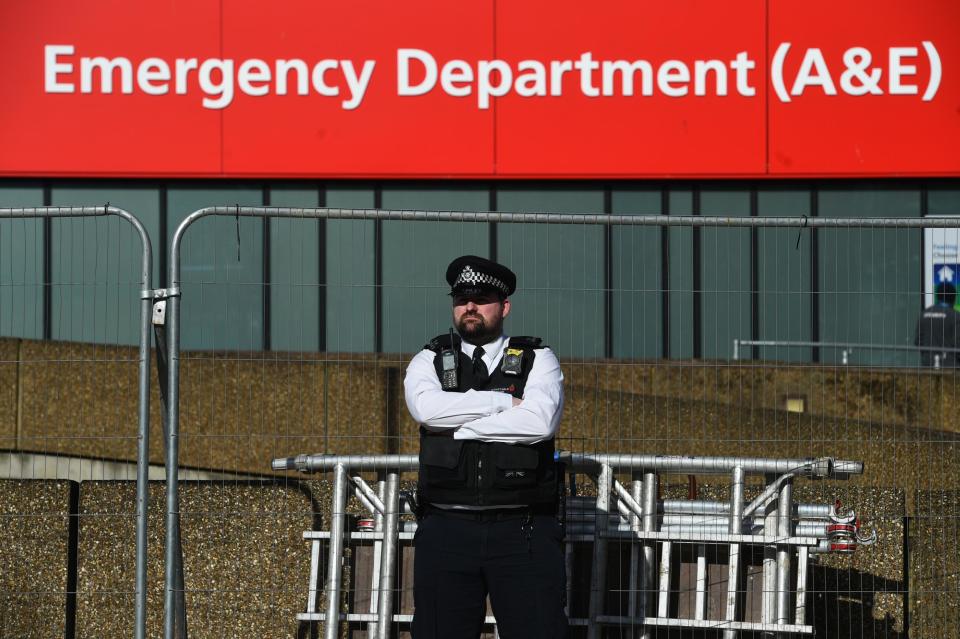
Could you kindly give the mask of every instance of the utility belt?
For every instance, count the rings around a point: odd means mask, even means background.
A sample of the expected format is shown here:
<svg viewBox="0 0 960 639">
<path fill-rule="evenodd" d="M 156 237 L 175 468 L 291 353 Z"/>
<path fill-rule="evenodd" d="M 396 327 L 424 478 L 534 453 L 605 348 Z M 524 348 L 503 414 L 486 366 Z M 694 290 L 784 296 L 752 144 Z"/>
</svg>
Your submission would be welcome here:
<svg viewBox="0 0 960 639">
<path fill-rule="evenodd" d="M 433 516 L 440 516 L 479 522 L 503 521 L 507 520 L 526 519 L 539 515 L 553 516 L 557 515 L 557 509 L 546 505 L 528 506 L 509 508 L 481 509 L 483 510 L 459 508 L 444 508 L 429 504 L 424 507 L 422 517 Z"/>
</svg>

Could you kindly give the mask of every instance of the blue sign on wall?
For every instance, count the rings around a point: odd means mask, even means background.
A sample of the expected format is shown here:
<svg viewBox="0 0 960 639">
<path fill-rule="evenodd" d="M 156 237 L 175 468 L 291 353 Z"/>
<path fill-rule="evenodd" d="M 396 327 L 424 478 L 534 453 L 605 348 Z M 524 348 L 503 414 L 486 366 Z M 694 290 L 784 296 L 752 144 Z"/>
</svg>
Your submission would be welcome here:
<svg viewBox="0 0 960 639">
<path fill-rule="evenodd" d="M 958 223 L 956 228 L 925 228 L 924 246 L 925 244 L 924 307 L 929 307 L 935 303 L 935 291 L 937 286 L 941 284 L 952 284 L 956 289 L 960 288 L 960 217 L 956 217 Z M 955 303 L 955 308 L 960 311 L 960 304 Z"/>
<path fill-rule="evenodd" d="M 932 271 L 933 277 L 932 285 L 935 291 L 938 285 L 945 284 L 951 284 L 955 290 L 960 288 L 960 264 L 954 263 L 934 263 Z M 955 304 L 955 308 L 960 311 L 960 299 Z"/>
</svg>

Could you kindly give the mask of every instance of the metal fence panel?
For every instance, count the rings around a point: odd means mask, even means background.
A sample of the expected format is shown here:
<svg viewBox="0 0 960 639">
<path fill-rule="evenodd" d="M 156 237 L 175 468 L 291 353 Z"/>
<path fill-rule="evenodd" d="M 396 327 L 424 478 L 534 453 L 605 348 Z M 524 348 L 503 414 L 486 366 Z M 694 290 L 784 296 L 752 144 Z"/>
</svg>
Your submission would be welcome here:
<svg viewBox="0 0 960 639">
<path fill-rule="evenodd" d="M 149 384 L 152 251 L 143 224 L 125 210 L 105 205 L 31 208 L 0 208 L 0 347 L 0 375 L 3 379 L 3 408 L 0 432 L 0 489 L 4 494 L 0 525 L 6 542 L 0 556 L 0 633 L 4 636 L 68 636 L 119 632 L 145 638 L 147 589 L 147 526 L 149 447 Z M 110 509 L 97 508 L 94 485 L 123 479 L 125 500 L 112 500 Z"/>
<path fill-rule="evenodd" d="M 844 207 L 880 207 L 840 192 L 821 197 L 797 190 L 693 189 L 627 193 L 604 189 L 574 198 L 552 191 L 549 214 L 385 209 L 209 208 L 190 215 L 174 236 L 169 284 L 183 287 L 184 297 L 171 299 L 168 318 L 171 403 L 168 463 L 218 474 L 220 481 L 184 483 L 194 502 L 179 503 L 177 473 L 168 474 L 168 535 L 179 513 L 184 532 L 210 547 L 184 557 L 190 634 L 298 636 L 337 614 L 344 617 L 324 631 L 380 636 L 409 630 L 412 519 L 391 486 L 410 490 L 418 436 L 402 400 L 404 366 L 424 341 L 446 329 L 442 273 L 449 258 L 462 253 L 493 254 L 518 272 L 520 288 L 507 332 L 541 334 L 563 361 L 567 402 L 558 445 L 580 461 L 570 481 L 568 539 L 573 636 L 659 636 L 679 627 L 692 636 L 769 633 L 875 637 L 949 635 L 959 593 L 952 577 L 959 553 L 947 540 L 955 527 L 957 378 L 954 369 L 923 367 L 913 340 L 921 307 L 922 228 L 952 223 L 919 216 L 896 199 L 882 204 L 886 217 L 843 216 Z M 287 318 L 270 317 L 270 350 L 249 336 L 264 289 L 287 304 Z M 498 189 L 497 207 L 533 211 L 548 194 Z M 271 253 L 288 250 L 258 276 L 261 218 L 269 219 Z M 178 336 L 200 317 L 217 340 L 180 347 Z M 414 190 L 374 191 L 373 200 L 413 206 L 426 201 Z M 336 480 L 296 479 L 280 471 L 297 465 L 331 474 Z M 278 550 L 306 516 L 299 551 Z M 171 637 L 174 585 L 167 571 L 167 636 Z M 179 254 L 185 244 L 231 258 Z M 649 455 L 632 465 L 623 457 L 590 462 L 608 454 Z M 863 462 L 863 466 L 832 466 L 828 459 Z M 209 264 L 207 270 L 181 268 L 181 262 Z M 680 465 L 663 456 L 695 456 Z M 342 192 L 343 203 L 368 194 Z M 387 542 L 396 520 L 397 547 Z"/>
</svg>

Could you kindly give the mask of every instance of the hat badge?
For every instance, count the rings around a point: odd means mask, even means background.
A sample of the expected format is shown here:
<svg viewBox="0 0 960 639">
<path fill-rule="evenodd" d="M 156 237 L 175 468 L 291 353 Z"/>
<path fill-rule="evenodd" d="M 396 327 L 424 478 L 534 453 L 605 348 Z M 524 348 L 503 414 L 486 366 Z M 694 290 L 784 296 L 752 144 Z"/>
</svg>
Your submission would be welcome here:
<svg viewBox="0 0 960 639">
<path fill-rule="evenodd" d="M 458 286 L 464 284 L 475 286 L 482 285 L 490 286 L 505 293 L 508 291 L 507 285 L 499 279 L 490 275 L 474 270 L 471 265 L 465 265 L 453 286 Z"/>
<path fill-rule="evenodd" d="M 466 265 L 462 271 L 458 279 L 458 283 L 466 283 L 475 284 L 480 281 L 480 276 L 470 267 L 472 266 Z"/>
</svg>

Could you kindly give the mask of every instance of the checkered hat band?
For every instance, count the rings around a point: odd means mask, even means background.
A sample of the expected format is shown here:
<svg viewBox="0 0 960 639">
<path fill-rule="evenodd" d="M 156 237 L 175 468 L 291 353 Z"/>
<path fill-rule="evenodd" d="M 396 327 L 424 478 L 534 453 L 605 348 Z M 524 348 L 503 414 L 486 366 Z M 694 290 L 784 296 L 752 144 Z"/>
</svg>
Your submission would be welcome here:
<svg viewBox="0 0 960 639">
<path fill-rule="evenodd" d="M 475 286 L 484 285 L 496 288 L 506 294 L 508 293 L 508 287 L 503 281 L 493 276 L 475 271 L 470 265 L 464 267 L 453 286 L 455 287 L 466 284 Z"/>
</svg>

